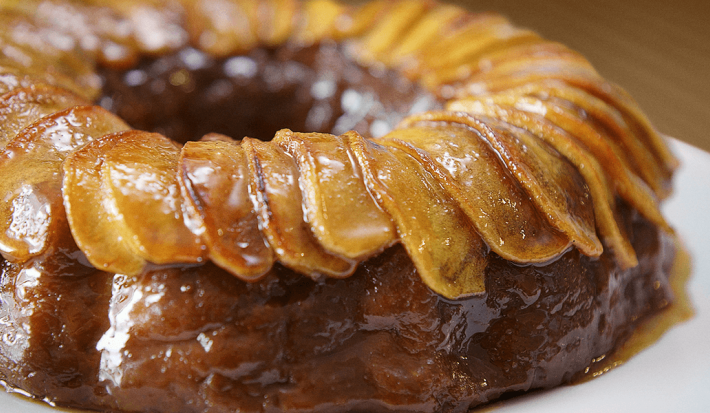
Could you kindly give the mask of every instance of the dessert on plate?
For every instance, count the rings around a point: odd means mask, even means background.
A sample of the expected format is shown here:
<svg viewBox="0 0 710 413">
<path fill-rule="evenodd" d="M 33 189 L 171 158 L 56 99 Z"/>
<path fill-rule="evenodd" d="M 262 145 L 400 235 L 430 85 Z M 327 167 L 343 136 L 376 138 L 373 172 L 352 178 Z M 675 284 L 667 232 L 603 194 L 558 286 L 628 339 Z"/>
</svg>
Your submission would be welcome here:
<svg viewBox="0 0 710 413">
<path fill-rule="evenodd" d="M 355 5 L 328 0 L 130 0 L 3 0 L 0 18 L 0 251 L 3 257 L 0 290 L 0 377 L 4 385 L 54 405 L 91 410 L 125 412 L 320 412 L 371 411 L 459 412 L 523 391 L 556 386 L 591 375 L 600 359 L 617 349 L 644 321 L 668 308 L 674 300 L 671 278 L 676 249 L 674 233 L 659 211 L 659 203 L 669 195 L 676 161 L 665 142 L 626 92 L 602 78 L 581 55 L 491 13 L 473 13 L 452 5 L 423 0 L 377 1 Z"/>
</svg>

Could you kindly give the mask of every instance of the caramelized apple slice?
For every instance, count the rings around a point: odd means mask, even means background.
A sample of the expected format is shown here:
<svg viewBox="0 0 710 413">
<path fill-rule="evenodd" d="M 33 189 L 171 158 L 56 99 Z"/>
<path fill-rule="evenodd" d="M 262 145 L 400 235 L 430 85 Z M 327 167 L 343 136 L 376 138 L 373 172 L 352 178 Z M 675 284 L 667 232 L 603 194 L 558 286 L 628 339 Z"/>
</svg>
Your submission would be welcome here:
<svg viewBox="0 0 710 413">
<path fill-rule="evenodd" d="M 488 54 L 501 50 L 520 45 L 541 43 L 543 41 L 536 32 L 529 30 L 525 30 L 517 29 L 503 29 L 483 38 L 473 41 L 469 41 L 462 39 L 462 44 L 469 45 L 465 49 L 459 52 L 461 56 L 459 60 L 455 60 L 446 66 L 440 64 L 426 71 L 423 77 L 424 85 L 440 85 L 465 80 L 485 59 Z"/>
<path fill-rule="evenodd" d="M 4 148 L 20 131 L 33 122 L 45 116 L 74 106 L 90 104 L 86 100 L 72 93 L 60 88 L 42 84 L 37 84 L 30 87 L 15 89 L 0 96 L 0 123 L 2 127 L 0 131 L 0 149 Z"/>
<path fill-rule="evenodd" d="M 518 94 L 531 95 L 543 100 L 549 100 L 559 107 L 567 107 L 571 114 L 581 117 L 585 122 L 589 122 L 590 118 L 599 125 L 595 129 L 599 130 L 599 134 L 609 134 L 612 139 L 617 142 L 622 150 L 620 151 L 627 159 L 635 174 L 641 177 L 656 192 L 661 192 L 665 182 L 670 179 L 671 173 L 660 166 L 650 149 L 640 140 L 638 135 L 633 133 L 623 117 L 617 110 L 607 103 L 585 91 L 557 81 L 551 81 L 526 85 L 513 91 Z"/>
<path fill-rule="evenodd" d="M 364 35 L 362 39 L 362 43 L 358 46 L 358 60 L 365 64 L 372 63 L 383 60 L 385 56 L 389 54 L 393 48 L 397 46 L 406 32 L 420 19 L 431 5 L 431 3 L 409 0 L 402 0 L 395 3 L 387 9 L 385 15 L 380 18 Z"/>
<path fill-rule="evenodd" d="M 264 44 L 268 47 L 275 47 L 287 42 L 294 28 L 294 21 L 300 10 L 300 2 L 296 0 L 264 0 L 259 3 L 258 16 L 259 20 L 257 26 L 258 36 L 262 44 Z"/>
<path fill-rule="evenodd" d="M 439 4 L 427 13 L 412 27 L 404 34 L 401 41 L 388 55 L 384 55 L 384 63 L 391 67 L 402 66 L 406 66 L 408 58 L 413 59 L 421 50 L 435 42 L 439 41 L 443 31 L 456 19 L 466 14 L 466 11 L 460 7 L 446 4 Z"/>
<path fill-rule="evenodd" d="M 95 140 L 72 153 L 67 157 L 63 165 L 63 185 L 64 205 L 72 235 L 77 244 L 92 265 L 101 270 L 120 274 L 133 275 L 141 272 L 147 263 L 126 241 L 122 232 L 116 224 L 114 214 L 110 213 L 112 209 L 109 200 L 109 193 L 102 177 L 103 154 L 116 144 L 116 133 Z"/>
<path fill-rule="evenodd" d="M 566 132 L 547 121 L 543 117 L 507 107 L 502 107 L 491 102 L 485 106 L 471 102 L 456 101 L 449 104 L 450 108 L 458 110 L 464 109 L 470 113 L 491 116 L 517 127 L 527 130 L 548 144 L 569 161 L 584 178 L 591 194 L 594 210 L 596 225 L 605 243 L 613 250 L 622 266 L 627 267 L 632 267 L 638 264 L 635 252 L 628 239 L 624 235 L 624 229 L 617 221 L 616 204 L 612 186 L 608 179 L 604 169 L 598 160 Z M 641 208 L 649 209 L 648 205 Z"/>
<path fill-rule="evenodd" d="M 76 83 L 76 81 L 65 75 L 57 73 L 54 71 L 44 71 L 40 69 L 32 67 L 24 67 L 0 55 L 0 93 L 4 94 L 18 88 L 26 88 L 38 84 L 47 84 L 63 88 L 80 96 L 86 96 L 86 91 Z"/>
<path fill-rule="evenodd" d="M 4 27 L 0 34 L 0 47 L 4 56 L 14 60 L 25 68 L 34 68 L 44 72 L 50 72 L 59 73 L 73 80 L 83 93 L 81 95 L 91 100 L 98 94 L 100 86 L 100 80 L 94 72 L 93 61 L 89 56 L 85 56 L 82 50 L 70 48 L 69 50 L 64 50 L 57 47 L 48 39 L 64 35 L 48 27 L 41 27 L 24 16 L 9 12 L 0 14 L 0 27 Z"/>
<path fill-rule="evenodd" d="M 215 140 L 208 140 L 197 142 L 189 142 L 182 148 L 178 178 L 190 216 L 197 220 L 204 231 L 203 238 L 208 249 L 210 259 L 216 264 L 242 279 L 249 281 L 258 279 L 271 268 L 275 259 L 273 252 L 265 240 L 258 226 L 258 220 L 249 193 L 249 171 L 244 151 L 238 143 Z"/>
<path fill-rule="evenodd" d="M 608 82 L 599 76 L 589 63 L 569 56 L 559 56 L 553 61 L 542 59 L 535 61 L 512 61 L 507 64 L 498 65 L 493 70 L 471 78 L 465 87 L 457 89 L 456 97 L 466 98 L 472 95 L 478 95 L 484 92 L 493 93 L 536 82 L 548 82 L 554 80 L 558 80 L 584 91 L 606 102 L 620 112 L 626 122 L 638 137 L 644 141 L 651 150 L 658 163 L 670 173 L 678 167 L 679 163 L 663 139 L 630 96 L 615 84 Z M 659 196 L 667 196 L 670 191 L 670 182 Z"/>
<path fill-rule="evenodd" d="M 531 84 L 508 91 L 492 98 L 501 103 L 510 105 L 516 99 L 520 108 L 539 107 L 538 111 L 545 111 L 544 116 L 554 123 L 578 137 L 599 158 L 604 151 L 613 151 L 615 156 L 620 160 L 626 169 L 642 178 L 657 193 L 662 193 L 670 178 L 670 171 L 665 171 L 639 139 L 627 129 L 624 130 L 625 122 L 618 113 L 613 121 L 614 114 L 603 101 L 581 90 L 567 86 L 552 87 L 548 81 L 545 85 Z M 594 122 L 603 121 L 604 126 L 595 126 Z M 514 97 L 527 95 L 525 99 Z M 618 133 L 610 136 L 609 131 Z"/>
<path fill-rule="evenodd" d="M 386 211 L 392 216 L 397 226 L 401 241 L 412 259 L 423 281 L 434 291 L 450 299 L 483 292 L 485 288 L 484 279 L 487 262 L 487 247 L 464 212 L 451 197 L 436 177 L 427 172 L 419 161 L 399 149 L 380 145 L 354 135 L 348 140 L 351 148 L 361 166 L 366 184 Z"/>
<path fill-rule="evenodd" d="M 355 268 L 355 263 L 324 251 L 309 228 L 309 224 L 305 222 L 302 207 L 302 197 L 298 184 L 299 176 L 295 161 L 285 152 L 276 145 L 245 137 L 241 144 L 247 156 L 250 174 L 252 179 L 250 193 L 256 197 L 256 207 L 260 223 L 260 227 L 281 262 L 294 270 L 315 278 L 321 275 L 336 277 L 344 277 L 350 275 Z"/>
<path fill-rule="evenodd" d="M 112 12 L 120 16 L 122 27 L 125 31 L 126 26 L 130 27 L 130 37 L 136 48 L 144 54 L 157 54 L 164 53 L 184 46 L 187 39 L 187 35 L 182 26 L 183 15 L 181 10 L 173 4 L 164 0 L 123 0 L 118 2 L 103 0 L 92 0 L 92 3 L 100 6 L 104 3 L 108 3 Z"/>
<path fill-rule="evenodd" d="M 199 45 L 201 49 L 215 56 L 228 56 L 235 53 L 248 51 L 254 48 L 257 43 L 255 21 L 251 21 L 256 13 L 257 3 L 253 1 L 236 2 L 227 0 L 208 1 L 204 0 L 190 0 L 184 2 L 186 9 L 186 26 L 194 44 Z"/>
<path fill-rule="evenodd" d="M 282 130 L 277 133 L 273 141 L 289 153 L 296 161 L 300 172 L 299 183 L 302 189 L 305 214 L 318 241 L 327 250 L 351 259 L 360 259 L 375 254 L 396 241 L 395 229 L 389 216 L 383 212 L 369 194 L 362 180 L 362 175 L 349 150 L 347 139 L 353 132 L 340 136 L 316 133 L 295 133 L 289 130 Z"/>
<path fill-rule="evenodd" d="M 358 37 L 373 27 L 381 18 L 387 14 L 387 10 L 394 4 L 391 0 L 372 0 L 356 6 L 350 6 L 343 11 L 335 28 L 335 38 L 339 40 Z"/>
<path fill-rule="evenodd" d="M 327 38 L 331 38 L 334 36 L 337 19 L 345 8 L 341 2 L 330 0 L 310 0 L 303 3 L 297 26 L 294 32 L 293 39 L 296 43 L 304 45 L 310 45 Z"/>
<path fill-rule="evenodd" d="M 582 177 L 573 166 L 560 156 L 558 152 L 523 129 L 514 127 L 494 119 L 477 119 L 464 114 L 449 112 L 429 112 L 419 115 L 415 115 L 405 120 L 404 125 L 425 121 L 435 121 L 456 122 L 474 129 L 486 140 L 547 219 L 556 228 L 565 233 L 582 252 L 590 256 L 599 256 L 603 249 L 596 235 L 592 200 Z"/>
<path fill-rule="evenodd" d="M 631 172 L 626 164 L 619 157 L 612 145 L 592 128 L 572 115 L 541 100 L 529 97 L 515 97 L 507 95 L 493 95 L 485 98 L 484 102 L 476 104 L 471 101 L 462 100 L 449 105 L 449 109 L 458 110 L 472 105 L 478 106 L 482 105 L 491 108 L 498 103 L 536 114 L 562 129 L 579 141 L 576 145 L 580 143 L 586 147 L 589 151 L 604 167 L 609 177 L 613 177 L 614 189 L 627 201 L 641 212 L 644 216 L 657 225 L 669 230 L 670 228 L 661 214 L 658 205 L 658 201 L 649 187 L 639 178 Z"/>
<path fill-rule="evenodd" d="M 547 261 L 563 253 L 571 244 L 570 237 L 554 228 L 542 217 L 521 186 L 499 160 L 498 156 L 478 131 L 455 124 L 444 124 L 435 126 L 414 126 L 403 129 L 396 129 L 378 141 L 386 145 L 398 147 L 418 159 L 424 167 L 442 183 L 475 225 L 477 231 L 492 250 L 507 260 L 523 263 Z M 575 239 L 587 255 L 597 256 L 603 251 L 595 232 L 591 203 L 588 199 L 586 219 Z"/>
<path fill-rule="evenodd" d="M 177 181 L 177 172 L 180 149 L 174 142 L 159 134 L 139 131 L 127 131 L 114 135 L 115 144 L 103 154 L 103 162 L 101 172 L 108 196 L 107 203 L 112 206 L 109 212 L 114 215 L 113 219 L 123 238 L 143 259 L 157 264 L 202 262 L 206 250 L 199 236 L 193 233 L 186 224 L 182 211 L 182 199 Z"/>
<path fill-rule="evenodd" d="M 551 59 L 526 57 L 522 59 L 512 59 L 508 62 L 504 62 L 484 72 L 475 73 L 467 79 L 462 87 L 457 88 L 454 94 L 456 98 L 465 98 L 478 95 L 494 93 L 520 86 L 533 82 L 554 79 L 572 83 L 577 81 L 588 82 L 592 78 L 599 78 L 598 72 L 585 60 L 569 55 L 561 55 Z M 430 83 L 433 85 L 438 84 L 436 79 Z"/>
<path fill-rule="evenodd" d="M 36 83 L 41 83 L 40 79 L 14 67 L 4 64 L 3 59 L 0 57 L 0 95 L 4 94 L 14 89 L 26 87 Z"/>
<path fill-rule="evenodd" d="M 5 257 L 17 261 L 23 261 L 43 253 L 63 233 L 67 231 L 61 191 L 62 182 L 61 163 L 70 152 L 101 136 L 129 128 L 123 121 L 100 107 L 94 106 L 79 106 L 47 116 L 24 129 L 0 152 L 0 167 L 4 174 L 0 184 L 0 193 L 3 197 L 0 207 L 0 250 Z"/>
<path fill-rule="evenodd" d="M 527 43 L 508 47 L 486 53 L 484 58 L 480 61 L 478 67 L 471 67 L 471 76 L 476 75 L 480 76 L 487 73 L 494 72 L 503 68 L 509 68 L 514 67 L 518 69 L 522 66 L 535 62 L 552 61 L 556 60 L 561 61 L 574 62 L 579 65 L 593 68 L 591 64 L 580 54 L 557 42 L 544 41 L 537 43 Z"/>
<path fill-rule="evenodd" d="M 478 63 L 481 58 L 487 54 L 517 45 L 542 42 L 541 38 L 533 31 L 520 29 L 513 26 L 503 17 L 492 14 L 483 14 L 472 17 L 462 28 L 452 31 L 439 41 L 430 44 L 417 54 L 420 62 L 416 69 L 417 77 L 421 76 L 425 80 L 427 85 L 437 85 L 466 77 Z"/>
</svg>

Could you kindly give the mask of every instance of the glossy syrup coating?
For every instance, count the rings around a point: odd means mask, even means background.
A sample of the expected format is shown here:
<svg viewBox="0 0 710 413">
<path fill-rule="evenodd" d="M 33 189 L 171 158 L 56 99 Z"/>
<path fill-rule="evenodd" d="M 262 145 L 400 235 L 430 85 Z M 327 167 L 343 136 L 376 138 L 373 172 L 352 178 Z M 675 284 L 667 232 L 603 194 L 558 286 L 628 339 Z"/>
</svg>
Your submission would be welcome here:
<svg viewBox="0 0 710 413">
<path fill-rule="evenodd" d="M 670 191 L 670 177 L 677 163 L 662 139 L 626 93 L 601 78 L 581 56 L 493 14 L 476 14 L 432 1 L 377 1 L 354 7 L 329 0 L 65 1 L 3 2 L 0 115 L 6 119 L 0 173 L 13 177 L 21 169 L 32 179 L 8 181 L 0 217 L 8 230 L 1 234 L 3 343 L 0 367 L 3 383 L 61 405 L 115 411 L 461 411 L 511 392 L 558 385 L 581 375 L 593 361 L 612 350 L 644 319 L 672 301 L 667 279 L 673 257 L 672 232 L 657 206 Z"/>
</svg>

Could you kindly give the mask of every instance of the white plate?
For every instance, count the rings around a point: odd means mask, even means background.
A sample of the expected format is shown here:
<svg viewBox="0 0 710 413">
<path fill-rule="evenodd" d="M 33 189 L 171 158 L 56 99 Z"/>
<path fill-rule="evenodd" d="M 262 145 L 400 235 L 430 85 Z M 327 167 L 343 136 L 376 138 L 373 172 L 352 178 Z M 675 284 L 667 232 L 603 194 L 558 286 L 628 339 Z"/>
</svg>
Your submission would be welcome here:
<svg viewBox="0 0 710 413">
<path fill-rule="evenodd" d="M 495 409 L 495 413 L 548 413 L 617 412 L 634 413 L 667 412 L 702 413 L 710 412 L 710 176 L 710 154 L 675 140 L 672 145 L 684 164 L 675 179 L 675 196 L 663 207 L 667 217 L 680 234 L 691 253 L 693 270 L 689 290 L 697 313 L 693 319 L 672 329 L 655 344 L 630 360 L 624 365 L 590 382 L 573 386 L 567 386 L 514 399 Z M 0 392 L 0 410 L 4 413 L 57 413 L 57 410 Z"/>
</svg>

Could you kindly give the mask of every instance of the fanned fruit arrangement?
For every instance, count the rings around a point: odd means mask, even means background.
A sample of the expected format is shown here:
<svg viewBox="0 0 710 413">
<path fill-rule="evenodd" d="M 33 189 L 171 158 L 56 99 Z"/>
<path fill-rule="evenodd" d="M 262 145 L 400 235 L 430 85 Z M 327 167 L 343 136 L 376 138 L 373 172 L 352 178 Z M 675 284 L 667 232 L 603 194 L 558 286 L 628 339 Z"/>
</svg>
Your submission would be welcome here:
<svg viewBox="0 0 710 413">
<path fill-rule="evenodd" d="M 601 78 L 581 55 L 491 13 L 473 13 L 452 5 L 423 0 L 376 1 L 355 5 L 328 0 L 84 0 L 1 0 L 0 23 L 0 250 L 2 254 L 0 376 L 5 386 L 60 406 L 124 412 L 463 411 L 511 392 L 558 385 L 585 375 L 645 320 L 668 307 L 674 298 L 669 277 L 675 253 L 673 232 L 659 211 L 659 201 L 669 195 L 676 161 L 661 137 L 625 91 Z"/>
</svg>

